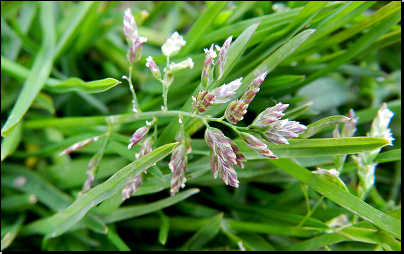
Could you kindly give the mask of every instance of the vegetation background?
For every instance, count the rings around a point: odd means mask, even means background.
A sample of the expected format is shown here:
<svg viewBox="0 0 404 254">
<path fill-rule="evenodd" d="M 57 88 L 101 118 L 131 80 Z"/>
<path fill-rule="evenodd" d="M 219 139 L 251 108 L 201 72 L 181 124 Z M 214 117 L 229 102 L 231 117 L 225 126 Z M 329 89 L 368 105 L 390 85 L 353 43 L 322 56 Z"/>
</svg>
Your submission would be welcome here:
<svg viewBox="0 0 404 254">
<path fill-rule="evenodd" d="M 308 1 L 180 2 L 172 1 L 112 2 L 14 2 L 2 1 L 1 6 L 1 121 L 2 129 L 1 160 L 1 249 L 14 250 L 307 250 L 401 250 L 401 2 L 364 1 L 312 2 Z M 186 187 L 171 198 L 169 192 L 171 174 L 167 164 L 174 145 L 167 145 L 136 162 L 135 151 L 126 149 L 132 133 L 150 119 L 150 115 L 139 121 L 131 120 L 131 94 L 126 81 L 120 78 L 128 73 L 127 50 L 122 23 L 124 10 L 129 7 L 134 12 L 140 36 L 149 39 L 143 45 L 142 59 L 135 64 L 132 76 L 139 103 L 143 112 L 160 110 L 162 88 L 145 65 L 147 56 L 151 55 L 162 69 L 165 63 L 160 47 L 175 30 L 188 42 L 173 60 L 177 62 L 190 56 L 195 64 L 194 68 L 178 72 L 168 95 L 168 109 L 181 109 L 197 91 L 204 57 L 203 49 L 213 44 L 221 45 L 228 36 L 233 35 L 233 45 L 240 36 L 238 49 L 234 46 L 225 83 L 241 77 L 247 82 L 253 79 L 254 70 L 264 64 L 270 71 L 241 125 L 248 125 L 261 111 L 280 102 L 290 104 L 286 117 L 308 125 L 331 116 L 344 115 L 352 108 L 359 118 L 355 137 L 365 137 L 383 101 L 394 114 L 390 126 L 394 139 L 393 146 L 386 146 L 376 158 L 375 184 L 363 200 L 357 197 L 357 167 L 349 155 L 340 176 L 349 191 L 344 191 L 337 185 L 309 172 L 318 168 L 334 168 L 334 156 L 378 149 L 389 143 L 377 138 L 343 139 L 336 145 L 331 137 L 335 122 L 312 137 L 299 139 L 286 146 L 268 146 L 281 159 L 270 160 L 256 154 L 236 141 L 248 160 L 244 169 L 237 168 L 240 188 L 227 187 L 221 179 L 213 179 L 209 166 L 209 149 L 203 139 L 204 128 L 193 126 L 187 128 L 193 139 L 193 149 L 188 162 Z M 118 172 L 136 174 L 160 160 L 145 177 L 144 183 L 130 199 L 122 203 L 120 194 L 125 178 L 115 181 L 111 176 Z M 104 133 L 109 129 L 106 120 L 108 115 L 119 115 L 110 136 L 69 155 L 59 156 L 60 152 L 76 142 Z M 92 190 L 80 198 L 79 193 L 86 178 L 86 168 L 91 158 L 101 150 L 102 157 Z M 173 142 L 172 123 L 177 117 L 162 117 L 158 119 L 159 146 Z M 212 123 L 232 139 L 236 136 L 225 126 Z M 226 107 L 218 107 L 209 114 L 220 117 Z"/>
</svg>

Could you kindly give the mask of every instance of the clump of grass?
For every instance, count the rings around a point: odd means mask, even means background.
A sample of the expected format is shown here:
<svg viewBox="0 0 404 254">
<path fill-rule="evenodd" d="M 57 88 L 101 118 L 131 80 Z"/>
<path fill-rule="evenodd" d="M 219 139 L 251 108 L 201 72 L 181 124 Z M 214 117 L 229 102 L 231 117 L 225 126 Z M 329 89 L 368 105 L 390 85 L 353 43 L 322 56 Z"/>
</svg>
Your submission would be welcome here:
<svg viewBox="0 0 404 254">
<path fill-rule="evenodd" d="M 247 2 L 133 2 L 2 2 L 2 113 L 1 176 L 2 250 L 334 250 L 401 250 L 401 244 L 401 99 L 401 6 L 399 2 Z"/>
</svg>

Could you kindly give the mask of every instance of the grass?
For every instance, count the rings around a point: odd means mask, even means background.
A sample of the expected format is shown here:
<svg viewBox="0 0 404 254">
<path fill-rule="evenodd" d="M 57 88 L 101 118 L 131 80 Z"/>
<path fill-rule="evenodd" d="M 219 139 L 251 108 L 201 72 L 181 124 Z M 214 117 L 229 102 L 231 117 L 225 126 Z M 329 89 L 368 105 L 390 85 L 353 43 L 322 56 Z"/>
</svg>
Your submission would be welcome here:
<svg viewBox="0 0 404 254">
<path fill-rule="evenodd" d="M 28 2 L 2 2 L 1 75 L 1 250 L 293 250 L 401 250 L 401 4 L 397 2 L 358 1 L 350 2 L 303 1 L 187 2 Z M 232 98 L 239 98 L 259 73 L 269 72 L 243 119 L 235 126 L 222 120 L 227 104 L 212 106 L 201 115 L 192 116 L 192 98 L 202 89 L 201 74 L 205 57 L 203 49 L 213 44 L 222 45 L 229 36 L 233 36 L 222 77 L 208 84 L 209 90 L 243 77 L 241 86 Z M 260 139 L 280 159 L 268 159 L 249 148 L 236 134 L 240 131 L 251 131 L 250 125 L 259 113 L 279 102 L 290 104 L 283 117 L 307 125 L 307 130 L 287 144 L 276 145 Z M 230 187 L 212 176 L 209 160 L 211 151 L 204 140 L 205 121 L 233 140 L 247 160 L 244 168 L 236 167 L 239 188 Z M 161 71 L 167 62 L 160 47 L 176 30 L 187 43 L 170 61 L 177 63 L 191 57 L 195 66 L 176 72 L 169 90 L 164 90 L 145 65 L 147 56 L 152 56 Z M 186 141 L 175 140 L 178 129 L 192 138 L 192 151 L 186 155 L 185 187 L 171 197 L 170 190 L 173 174 L 169 166 L 171 153 Z M 130 75 L 126 54 L 129 48 L 125 40 L 122 21 L 127 7 L 134 13 L 139 36 L 147 37 L 140 60 L 133 64 Z M 139 159 L 136 154 L 143 142 L 127 150 L 132 133 L 154 119 L 149 135 L 154 150 Z M 143 177 L 143 183 L 126 201 L 121 199 L 122 188 L 134 177 Z M 395 115 L 384 121 L 384 135 L 373 135 L 376 116 L 387 117 L 390 111 Z M 123 75 L 130 77 L 141 113 L 133 113 L 132 94 Z M 344 128 L 358 116 L 355 135 L 344 135 Z M 60 152 L 80 141 L 84 147 L 61 156 Z M 88 192 L 82 192 L 83 185 L 90 174 L 96 176 Z M 168 112 L 162 111 L 163 95 L 166 91 Z M 336 136 L 334 128 L 338 125 L 342 137 Z M 354 110 L 355 116 L 348 119 L 350 109 Z"/>
</svg>

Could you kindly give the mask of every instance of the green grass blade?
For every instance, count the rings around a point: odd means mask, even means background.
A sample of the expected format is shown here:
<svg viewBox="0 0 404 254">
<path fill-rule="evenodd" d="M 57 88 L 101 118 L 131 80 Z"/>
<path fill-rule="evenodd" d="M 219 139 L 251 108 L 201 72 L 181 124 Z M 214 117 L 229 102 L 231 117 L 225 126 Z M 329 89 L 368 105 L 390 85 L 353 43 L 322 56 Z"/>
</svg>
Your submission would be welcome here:
<svg viewBox="0 0 404 254">
<path fill-rule="evenodd" d="M 108 239 L 109 239 L 114 246 L 120 251 L 130 251 L 130 249 L 120 237 L 117 232 L 114 231 L 116 230 L 110 229 L 107 234 Z"/>
<path fill-rule="evenodd" d="M 131 163 L 117 172 L 113 176 L 103 183 L 95 187 L 85 194 L 77 198 L 75 202 L 64 210 L 45 220 L 40 221 L 36 223 L 31 223 L 27 228 L 31 229 L 35 228 L 39 232 L 47 235 L 46 237 L 52 238 L 60 235 L 67 231 L 75 224 L 94 206 L 113 195 L 123 187 L 128 181 L 142 172 L 172 152 L 177 143 L 171 143 L 158 148 L 150 153 Z"/>
<path fill-rule="evenodd" d="M 20 121 L 7 137 L 4 137 L 1 143 L 1 161 L 2 161 L 8 156 L 14 153 L 14 152 L 18 147 L 20 143 L 22 136 L 22 121 Z"/>
<path fill-rule="evenodd" d="M 199 192 L 199 189 L 188 189 L 190 190 L 183 191 L 171 197 L 166 198 L 149 204 L 142 205 L 126 206 L 118 209 L 109 214 L 100 217 L 107 223 L 111 223 L 131 218 L 143 215 L 163 209 L 181 201 L 189 197 L 190 196 Z"/>
<path fill-rule="evenodd" d="M 74 38 L 75 38 L 80 35 L 80 29 L 78 29 L 84 22 L 85 19 L 89 17 L 88 13 L 92 7 L 96 3 L 92 1 L 85 1 L 83 2 L 79 2 L 78 5 L 76 15 L 72 20 L 69 20 L 69 26 L 65 29 L 56 46 L 55 59 L 59 58 L 71 45 L 73 42 Z M 60 22 L 63 23 L 63 21 Z"/>
<path fill-rule="evenodd" d="M 55 25 L 52 2 L 41 2 L 40 17 L 42 32 L 44 39 L 41 48 L 35 58 L 35 60 L 28 77 L 24 84 L 23 88 L 6 122 L 3 126 L 1 132 L 1 136 L 7 136 L 15 126 L 22 118 L 27 111 L 38 94 L 43 87 L 50 74 L 51 69 L 53 64 L 55 43 L 56 37 Z"/>
<path fill-rule="evenodd" d="M 223 9 L 226 5 L 228 1 L 217 1 L 210 6 L 205 12 L 194 24 L 187 34 L 184 37 L 186 44 L 181 50 L 176 57 L 183 57 L 187 55 L 194 50 L 197 45 L 204 34 L 206 34 L 216 17 Z"/>
<path fill-rule="evenodd" d="M 337 204 L 359 216 L 363 219 L 386 231 L 396 238 L 401 239 L 401 223 L 396 219 L 376 209 L 357 197 L 315 174 L 311 173 L 310 171 L 294 162 L 290 159 L 280 159 L 278 160 L 271 160 L 271 163 L 277 166 L 283 170 L 323 195 Z"/>
<path fill-rule="evenodd" d="M 229 225 L 232 230 L 242 232 L 251 232 L 265 234 L 283 235 L 286 236 L 305 237 L 303 238 L 311 237 L 316 234 L 316 231 L 312 229 L 308 229 L 297 227 L 287 226 L 283 224 L 269 224 L 250 222 L 239 221 L 227 220 L 227 224 Z"/>
<path fill-rule="evenodd" d="M 345 236 L 337 234 L 338 233 L 330 233 L 332 234 L 327 234 L 310 239 L 305 241 L 299 242 L 282 250 L 291 251 L 305 251 L 316 250 L 322 247 L 337 243 L 343 241 L 348 240 L 349 238 Z"/>
<path fill-rule="evenodd" d="M 201 250 L 201 248 L 209 242 L 219 233 L 221 221 L 223 217 L 223 213 L 219 213 L 221 214 L 218 214 L 210 220 L 191 237 L 184 245 L 180 247 L 180 250 L 185 250 L 194 251 Z"/>
<path fill-rule="evenodd" d="M 293 88 L 293 90 L 300 88 L 327 74 L 341 65 L 354 58 L 361 53 L 376 41 L 380 37 L 389 30 L 401 20 L 401 12 L 398 11 L 394 14 L 379 23 L 370 29 L 367 33 L 362 36 L 346 50 L 346 52 L 333 61 L 328 65 L 324 68 L 308 76 L 304 81 Z M 288 90 L 276 93 L 273 95 L 277 97 L 288 92 Z"/>
<path fill-rule="evenodd" d="M 161 225 L 159 231 L 158 239 L 161 244 L 164 245 L 166 244 L 168 236 L 170 223 L 169 219 L 160 209 L 158 212 L 161 219 Z"/>
<path fill-rule="evenodd" d="M 3 210 L 7 210 L 18 211 L 25 210 L 30 208 L 36 204 L 38 200 L 36 196 L 33 194 L 18 194 L 16 195 L 12 195 L 1 198 L 1 209 Z"/>
<path fill-rule="evenodd" d="M 2 251 L 8 247 L 13 241 L 18 234 L 24 223 L 26 218 L 26 214 L 24 213 L 23 212 L 9 229 L 7 233 L 2 237 L 1 242 L 1 251 Z"/>
<path fill-rule="evenodd" d="M 378 163 L 382 163 L 394 161 L 401 161 L 401 148 L 397 149 L 396 149 L 388 151 L 381 153 L 379 153 L 375 159 Z"/>
<path fill-rule="evenodd" d="M 37 173 L 29 170 L 24 167 L 14 165 L 4 164 L 2 167 L 1 185 L 29 194 L 34 194 L 37 198 L 39 202 L 47 206 L 52 210 L 56 212 L 64 209 L 73 203 L 73 198 L 60 190 Z M 106 226 L 100 219 L 92 214 L 87 214 L 83 220 L 84 224 L 89 228 L 97 232 L 106 232 Z M 38 229 L 30 227 L 24 227 L 23 232 L 25 234 L 38 233 Z M 19 180 L 22 184 L 16 184 Z"/>
<path fill-rule="evenodd" d="M 254 251 L 276 251 L 276 249 L 269 243 L 267 241 L 264 237 L 259 234 L 253 233 L 240 233 L 236 235 L 242 240 L 244 247 L 248 246 Z"/>
<path fill-rule="evenodd" d="M 64 93 L 72 91 L 76 91 L 86 93 L 98 93 L 106 91 L 121 83 L 123 83 L 113 78 L 108 78 L 100 80 L 85 82 L 78 78 L 73 77 L 59 83 L 51 85 L 45 87 L 48 91 L 56 93 Z"/>
<path fill-rule="evenodd" d="M 386 140 L 380 138 L 366 137 L 351 137 L 349 138 L 337 138 L 315 139 L 295 139 L 289 140 L 290 145 L 281 145 L 283 144 L 276 145 L 261 139 L 260 140 L 266 144 L 270 150 L 276 154 L 280 158 L 308 157 L 319 156 L 325 156 L 349 154 L 353 154 L 382 148 L 390 143 Z M 235 140 L 236 145 L 248 160 L 259 159 L 265 159 L 265 158 L 249 148 L 242 140 Z M 193 149 L 192 153 L 209 155 L 209 149 L 203 139 L 193 139 Z"/>
<path fill-rule="evenodd" d="M 350 119 L 349 118 L 344 116 L 331 116 L 320 120 L 308 125 L 306 131 L 303 132 L 299 137 L 299 138 L 304 139 L 306 139 L 327 128 L 346 121 Z"/>
</svg>

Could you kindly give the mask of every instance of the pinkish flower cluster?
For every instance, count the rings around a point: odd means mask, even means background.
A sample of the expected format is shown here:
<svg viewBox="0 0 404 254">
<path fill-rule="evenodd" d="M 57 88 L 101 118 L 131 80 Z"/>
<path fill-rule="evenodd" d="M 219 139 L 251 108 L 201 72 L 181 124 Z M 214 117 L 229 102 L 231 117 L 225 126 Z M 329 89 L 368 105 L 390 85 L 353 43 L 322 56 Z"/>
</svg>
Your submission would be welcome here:
<svg viewBox="0 0 404 254">
<path fill-rule="evenodd" d="M 261 131 L 261 136 L 271 143 L 278 144 L 289 144 L 288 140 L 299 136 L 303 132 L 308 128 L 296 121 L 289 121 L 288 119 L 280 120 L 284 115 L 283 111 L 290 105 L 288 104 L 277 103 L 274 107 L 270 107 L 265 110 L 259 114 L 250 126 Z"/>
<path fill-rule="evenodd" d="M 226 119 L 232 124 L 236 124 L 243 119 L 244 115 L 247 113 L 247 109 L 249 104 L 253 99 L 260 89 L 260 86 L 264 80 L 268 72 L 264 72 L 264 73 L 260 75 L 255 79 L 254 79 L 240 99 L 241 100 L 235 100 L 230 103 L 226 109 L 225 114 Z"/>
<path fill-rule="evenodd" d="M 140 174 L 133 178 L 123 187 L 122 192 L 122 200 L 124 200 L 131 197 L 132 194 L 137 191 L 139 187 L 143 182 L 141 174 Z M 152 125 L 154 124 L 155 120 L 151 122 L 146 121 L 146 126 L 141 127 L 134 133 L 130 139 L 131 143 L 128 145 L 128 149 L 137 144 L 144 139 L 147 135 Z M 148 136 L 143 142 L 137 154 L 135 154 L 136 160 L 144 156 L 152 151 L 153 138 Z M 143 172 L 147 173 L 147 169 Z"/>
<path fill-rule="evenodd" d="M 226 103 L 234 95 L 241 84 L 241 78 L 235 80 L 226 85 L 226 84 L 211 90 L 212 91 L 207 91 L 207 87 L 209 86 L 212 81 L 212 75 L 216 81 L 220 79 L 223 75 L 228 53 L 232 39 L 232 35 L 226 39 L 226 40 L 221 48 L 218 46 L 215 47 L 219 52 L 219 57 L 214 48 L 214 44 L 211 45 L 210 49 L 204 49 L 206 55 L 202 69 L 201 80 L 202 88 L 194 98 L 193 96 L 192 108 L 199 113 L 205 112 L 210 105 L 216 105 Z M 214 63 L 214 59 L 218 56 L 216 64 Z M 211 72 L 214 68 L 214 73 Z"/>
<path fill-rule="evenodd" d="M 192 142 L 190 137 L 184 131 L 180 131 L 178 135 L 176 136 L 175 140 L 181 143 L 176 147 L 172 153 L 172 156 L 169 165 L 171 172 L 173 173 L 171 181 L 171 185 L 170 192 L 172 196 L 180 190 L 178 189 L 185 187 L 186 180 L 185 175 L 186 165 L 188 161 L 187 154 L 191 153 L 192 149 Z"/>
<path fill-rule="evenodd" d="M 205 130 L 205 141 L 208 145 L 212 151 L 210 160 L 210 164 L 213 174 L 216 179 L 219 174 L 222 179 L 227 185 L 229 184 L 234 187 L 238 187 L 239 182 L 236 175 L 237 174 L 232 164 L 236 164 L 242 167 L 244 167 L 241 161 L 245 161 L 245 158 L 238 148 L 236 147 L 234 142 L 228 139 L 220 130 L 215 128 L 210 127 Z"/>
<path fill-rule="evenodd" d="M 226 85 L 226 84 L 223 85 L 210 91 L 200 90 L 196 97 L 192 97 L 193 101 L 192 104 L 192 108 L 198 112 L 201 113 L 207 110 L 210 105 L 216 105 L 223 104 L 230 100 L 231 97 L 235 94 L 237 89 L 240 87 L 242 78 L 240 78 L 233 81 Z"/>
<path fill-rule="evenodd" d="M 128 44 L 130 45 L 130 47 L 127 53 L 127 58 L 129 62 L 131 65 L 135 62 L 139 61 L 141 57 L 142 49 L 142 44 L 147 41 L 147 38 L 138 36 L 138 32 L 135 20 L 133 15 L 130 10 L 130 8 L 129 8 L 125 10 L 123 22 L 123 26 L 124 34 Z"/>
</svg>

